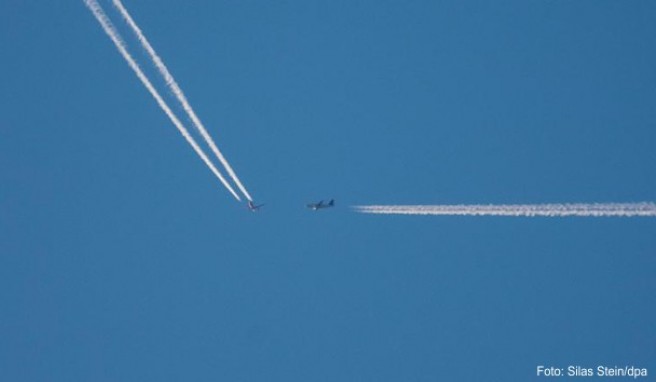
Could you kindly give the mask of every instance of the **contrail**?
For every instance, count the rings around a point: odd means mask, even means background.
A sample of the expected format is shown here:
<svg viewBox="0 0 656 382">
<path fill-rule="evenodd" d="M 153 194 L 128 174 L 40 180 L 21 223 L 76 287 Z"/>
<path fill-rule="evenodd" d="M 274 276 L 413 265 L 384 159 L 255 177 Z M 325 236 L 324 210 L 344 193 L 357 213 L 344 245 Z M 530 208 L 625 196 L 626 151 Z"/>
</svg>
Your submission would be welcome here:
<svg viewBox="0 0 656 382">
<path fill-rule="evenodd" d="M 125 44 L 109 19 L 96 0 L 84 0 L 86 5 L 92 12 L 95 17 L 101 25 L 105 32 L 111 39 L 123 57 L 141 81 L 176 127 L 195 151 L 236 199 L 240 201 L 241 199 L 231 186 L 216 168 L 199 146 L 184 126 L 173 113 L 136 62 L 127 50 Z"/>
<path fill-rule="evenodd" d="M 176 97 L 190 118 L 197 129 L 208 144 L 216 156 L 223 165 L 229 175 L 248 200 L 252 201 L 251 197 L 228 162 L 217 147 L 214 141 L 192 108 L 183 92 L 169 71 L 164 63 L 147 39 L 120 0 L 113 0 L 114 4 L 133 31 L 144 48 L 148 53 L 169 88 Z"/>
<path fill-rule="evenodd" d="M 376 214 L 417 215 L 445 215 L 480 216 L 547 217 L 565 217 L 569 216 L 590 217 L 617 217 L 656 216 L 656 204 L 649 202 L 641 202 L 639 203 L 605 203 L 583 204 L 532 204 L 516 205 L 380 205 L 352 206 L 354 210 L 361 213 Z"/>
</svg>

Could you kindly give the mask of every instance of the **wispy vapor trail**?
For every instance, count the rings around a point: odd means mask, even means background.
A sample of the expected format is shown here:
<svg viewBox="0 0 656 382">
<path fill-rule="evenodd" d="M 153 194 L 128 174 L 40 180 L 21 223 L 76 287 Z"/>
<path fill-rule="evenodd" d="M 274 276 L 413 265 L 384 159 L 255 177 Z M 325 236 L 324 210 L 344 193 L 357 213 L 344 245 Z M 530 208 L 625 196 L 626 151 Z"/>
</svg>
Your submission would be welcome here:
<svg viewBox="0 0 656 382">
<path fill-rule="evenodd" d="M 114 4 L 133 31 L 144 48 L 148 53 L 156 67 L 164 79 L 169 88 L 178 100 L 192 121 L 195 126 L 235 183 L 248 200 L 252 201 L 251 197 L 228 162 L 217 147 L 214 141 L 192 108 L 183 92 L 168 69 L 131 16 L 120 0 L 113 0 Z"/>
<path fill-rule="evenodd" d="M 162 109 L 180 132 L 195 151 L 229 191 L 237 200 L 241 200 L 235 191 L 205 154 L 184 126 L 173 113 L 128 51 L 124 43 L 119 34 L 96 0 L 84 0 L 86 5 L 91 11 L 100 24 L 105 32 L 113 42 L 118 50 L 134 72 L 154 98 Z"/>
<path fill-rule="evenodd" d="M 605 203 L 583 204 L 545 204 L 523 205 L 382 205 L 352 206 L 354 210 L 361 213 L 376 214 L 415 215 L 449 215 L 472 216 L 482 216 L 545 217 L 565 217 L 569 216 L 590 217 L 619 217 L 656 216 L 656 204 L 649 202 L 639 203 Z"/>
</svg>

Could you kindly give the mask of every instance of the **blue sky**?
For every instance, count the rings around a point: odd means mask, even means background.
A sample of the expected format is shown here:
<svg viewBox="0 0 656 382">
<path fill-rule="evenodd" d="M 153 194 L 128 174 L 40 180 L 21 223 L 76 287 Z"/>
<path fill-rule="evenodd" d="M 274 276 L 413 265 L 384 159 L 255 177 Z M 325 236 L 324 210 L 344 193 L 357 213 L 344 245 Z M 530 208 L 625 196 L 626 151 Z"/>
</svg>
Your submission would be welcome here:
<svg viewBox="0 0 656 382">
<path fill-rule="evenodd" d="M 637 365 L 655 373 L 656 220 L 649 219 L 403 217 L 359 215 L 347 209 L 352 204 L 615 202 L 655 201 L 656 94 L 655 3 L 647 1 L 368 2 L 128 1 L 123 2 L 167 64 L 213 137 L 257 202 L 267 203 L 261 213 L 252 214 L 227 193 L 185 142 L 127 66 L 82 1 L 34 2 L 10 0 L 0 3 L 1 92 L 0 155 L 0 379 L 13 381 L 274 380 L 356 381 L 525 380 L 534 377 L 536 365 Z M 138 60 L 180 117 L 184 115 L 109 1 L 101 1 Z M 304 203 L 334 197 L 338 208 L 314 214 L 304 209 Z"/>
</svg>

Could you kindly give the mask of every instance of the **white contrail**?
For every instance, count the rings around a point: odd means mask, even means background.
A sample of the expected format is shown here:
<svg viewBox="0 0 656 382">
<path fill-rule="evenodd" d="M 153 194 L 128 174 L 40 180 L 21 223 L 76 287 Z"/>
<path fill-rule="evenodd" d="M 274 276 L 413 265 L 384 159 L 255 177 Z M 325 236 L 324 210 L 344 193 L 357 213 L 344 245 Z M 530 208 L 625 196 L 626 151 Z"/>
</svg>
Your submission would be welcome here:
<svg viewBox="0 0 656 382">
<path fill-rule="evenodd" d="M 235 183 L 248 200 L 252 201 L 251 197 L 228 162 L 217 147 L 214 141 L 192 108 L 183 92 L 161 59 L 138 26 L 120 0 L 113 0 L 115 6 L 129 25 L 146 51 L 147 51 L 159 72 L 164 78 L 167 85 L 189 116 L 195 126 L 226 170 Z"/>
<path fill-rule="evenodd" d="M 605 203 L 583 204 L 554 204 L 512 205 L 380 205 L 352 206 L 354 210 L 361 213 L 378 214 L 423 215 L 449 215 L 472 216 L 498 216 L 531 217 L 539 216 L 548 217 L 564 217 L 568 216 L 591 217 L 617 217 L 656 216 L 656 204 L 649 202 L 642 202 L 638 203 Z"/>
<path fill-rule="evenodd" d="M 240 198 L 231 186 L 216 168 L 199 146 L 184 126 L 173 113 L 128 51 L 124 43 L 119 34 L 96 0 L 84 0 L 86 5 L 92 12 L 106 33 L 111 39 L 123 57 L 147 89 L 155 99 L 159 105 L 191 146 L 212 171 L 237 200 L 241 200 Z"/>
</svg>

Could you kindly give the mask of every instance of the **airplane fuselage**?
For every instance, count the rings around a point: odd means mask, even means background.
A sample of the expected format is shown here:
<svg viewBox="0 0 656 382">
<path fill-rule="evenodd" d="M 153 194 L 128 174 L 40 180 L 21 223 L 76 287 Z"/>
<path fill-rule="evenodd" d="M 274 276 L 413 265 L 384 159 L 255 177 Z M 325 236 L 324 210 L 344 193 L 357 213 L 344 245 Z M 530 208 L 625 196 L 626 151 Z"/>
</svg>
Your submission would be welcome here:
<svg viewBox="0 0 656 382">
<path fill-rule="evenodd" d="M 316 203 L 311 203 L 306 206 L 314 211 L 321 209 L 334 207 L 334 201 L 332 198 L 328 203 L 324 203 L 324 201 L 322 200 Z"/>
</svg>

